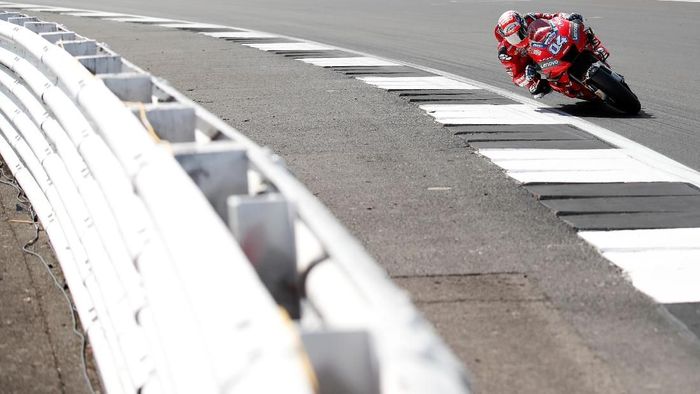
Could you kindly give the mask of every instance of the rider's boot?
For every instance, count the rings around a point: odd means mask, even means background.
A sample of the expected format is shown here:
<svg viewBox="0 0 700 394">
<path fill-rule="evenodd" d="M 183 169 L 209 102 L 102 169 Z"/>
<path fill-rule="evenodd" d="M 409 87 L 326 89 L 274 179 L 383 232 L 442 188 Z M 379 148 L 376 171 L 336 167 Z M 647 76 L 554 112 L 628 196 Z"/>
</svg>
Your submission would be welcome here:
<svg viewBox="0 0 700 394">
<path fill-rule="evenodd" d="M 530 93 L 535 99 L 539 99 L 543 97 L 552 91 L 552 89 L 548 81 L 543 79 L 538 79 L 530 82 L 527 87 Z"/>
</svg>

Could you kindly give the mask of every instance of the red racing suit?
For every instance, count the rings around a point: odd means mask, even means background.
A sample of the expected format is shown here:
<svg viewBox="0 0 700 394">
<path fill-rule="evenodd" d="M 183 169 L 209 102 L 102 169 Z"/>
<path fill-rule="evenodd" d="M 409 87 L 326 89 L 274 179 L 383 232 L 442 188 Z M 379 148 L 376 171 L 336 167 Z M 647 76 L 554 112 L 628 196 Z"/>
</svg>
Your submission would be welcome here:
<svg viewBox="0 0 700 394">
<path fill-rule="evenodd" d="M 537 79 L 528 81 L 525 75 L 526 66 L 532 61 L 527 53 L 527 46 L 520 48 L 511 45 L 501 34 L 497 24 L 493 32 L 498 43 L 498 56 L 507 73 L 511 76 L 514 84 L 519 86 L 528 88 L 537 83 Z M 570 14 L 562 13 L 528 13 L 522 16 L 527 28 L 533 21 L 539 19 L 551 19 L 558 16 L 566 18 Z"/>
</svg>

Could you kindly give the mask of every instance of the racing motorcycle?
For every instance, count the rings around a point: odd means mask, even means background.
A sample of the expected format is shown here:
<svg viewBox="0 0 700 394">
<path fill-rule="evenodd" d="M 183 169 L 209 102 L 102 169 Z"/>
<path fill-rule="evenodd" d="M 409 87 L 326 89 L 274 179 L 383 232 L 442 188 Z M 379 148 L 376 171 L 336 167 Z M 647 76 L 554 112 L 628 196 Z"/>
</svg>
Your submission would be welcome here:
<svg viewBox="0 0 700 394">
<path fill-rule="evenodd" d="M 594 51 L 588 41 L 585 29 L 582 23 L 558 17 L 549 20 L 539 19 L 532 22 L 528 28 L 529 46 L 527 50 L 529 55 L 535 62 L 540 76 L 548 81 L 553 90 L 570 97 L 591 101 L 601 101 L 626 114 L 637 114 L 641 108 L 639 100 L 626 83 L 624 77 L 613 70 L 601 56 Z"/>
</svg>

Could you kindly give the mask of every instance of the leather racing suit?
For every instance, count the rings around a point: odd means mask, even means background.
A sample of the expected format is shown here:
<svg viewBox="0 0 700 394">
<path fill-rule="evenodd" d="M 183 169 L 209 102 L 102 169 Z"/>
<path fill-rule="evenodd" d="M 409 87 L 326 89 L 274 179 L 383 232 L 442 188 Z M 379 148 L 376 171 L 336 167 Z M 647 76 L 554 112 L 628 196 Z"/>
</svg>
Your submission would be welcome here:
<svg viewBox="0 0 700 394">
<path fill-rule="evenodd" d="M 536 96 L 548 93 L 551 89 L 545 80 L 541 80 L 535 70 L 535 64 L 527 53 L 527 46 L 520 48 L 510 44 L 501 33 L 498 24 L 493 31 L 498 44 L 498 58 L 508 73 L 511 77 L 514 84 L 528 89 L 530 93 Z M 543 19 L 548 20 L 556 17 L 560 17 L 571 20 L 579 19 L 581 22 L 583 18 L 579 14 L 559 13 L 541 13 L 531 12 L 522 16 L 527 28 L 532 22 L 538 19 Z M 600 41 L 589 27 L 586 27 L 586 33 L 592 46 L 602 60 L 605 60 L 609 55 L 607 51 Z"/>
</svg>

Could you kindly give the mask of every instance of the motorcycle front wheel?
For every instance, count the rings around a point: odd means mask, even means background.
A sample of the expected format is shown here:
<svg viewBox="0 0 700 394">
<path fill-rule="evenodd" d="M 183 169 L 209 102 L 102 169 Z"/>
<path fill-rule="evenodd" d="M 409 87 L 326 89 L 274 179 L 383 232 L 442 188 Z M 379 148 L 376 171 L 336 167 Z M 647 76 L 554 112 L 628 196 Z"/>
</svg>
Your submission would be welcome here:
<svg viewBox="0 0 700 394">
<path fill-rule="evenodd" d="M 624 113 L 631 115 L 635 115 L 639 113 L 641 109 L 641 104 L 637 97 L 631 90 L 622 77 L 603 67 L 599 67 L 595 72 L 590 73 L 588 83 L 593 85 L 605 93 L 606 97 L 605 102 L 614 108 Z"/>
</svg>

